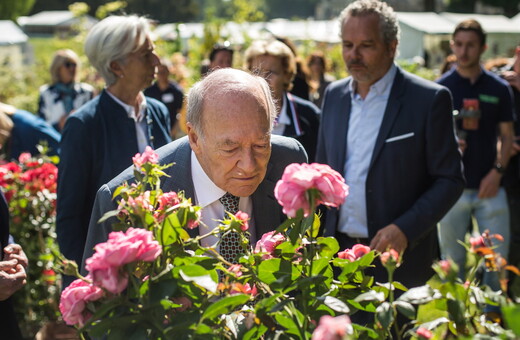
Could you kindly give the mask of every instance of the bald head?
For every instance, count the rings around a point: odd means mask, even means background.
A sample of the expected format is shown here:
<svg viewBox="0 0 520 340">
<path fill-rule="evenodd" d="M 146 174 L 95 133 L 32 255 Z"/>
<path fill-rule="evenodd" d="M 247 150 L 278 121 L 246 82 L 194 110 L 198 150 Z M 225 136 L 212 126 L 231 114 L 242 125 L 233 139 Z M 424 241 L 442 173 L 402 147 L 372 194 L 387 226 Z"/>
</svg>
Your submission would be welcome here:
<svg viewBox="0 0 520 340">
<path fill-rule="evenodd" d="M 204 79 L 198 82 L 190 89 L 187 100 L 187 122 L 202 136 L 204 129 L 204 113 L 208 107 L 219 108 L 218 113 L 224 115 L 228 112 L 226 105 L 238 101 L 243 101 L 248 99 L 252 99 L 258 110 L 265 113 L 271 127 L 276 115 L 276 110 L 269 86 L 263 78 L 256 76 L 244 71 L 228 68 L 216 70 L 207 75 Z"/>
</svg>

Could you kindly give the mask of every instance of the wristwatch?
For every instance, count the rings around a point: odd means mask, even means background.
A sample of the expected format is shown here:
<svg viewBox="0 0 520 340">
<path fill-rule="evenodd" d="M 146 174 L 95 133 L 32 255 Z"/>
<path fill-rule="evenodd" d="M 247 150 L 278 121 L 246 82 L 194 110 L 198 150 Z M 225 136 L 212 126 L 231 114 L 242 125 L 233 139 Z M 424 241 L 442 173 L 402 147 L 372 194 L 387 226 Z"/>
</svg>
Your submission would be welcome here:
<svg viewBox="0 0 520 340">
<path fill-rule="evenodd" d="M 503 167 L 501 163 L 495 163 L 493 167 L 499 174 L 503 174 L 505 172 L 505 168 Z"/>
</svg>

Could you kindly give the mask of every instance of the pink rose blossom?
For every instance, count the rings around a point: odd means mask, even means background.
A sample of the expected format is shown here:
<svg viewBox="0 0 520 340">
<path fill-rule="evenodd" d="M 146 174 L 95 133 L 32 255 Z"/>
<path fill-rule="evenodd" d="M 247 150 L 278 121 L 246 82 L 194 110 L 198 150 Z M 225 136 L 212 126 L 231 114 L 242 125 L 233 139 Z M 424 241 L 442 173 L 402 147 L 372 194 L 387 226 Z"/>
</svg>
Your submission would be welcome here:
<svg viewBox="0 0 520 340">
<path fill-rule="evenodd" d="M 399 263 L 399 254 L 396 250 L 392 249 L 390 249 L 390 250 L 381 254 L 380 259 L 383 266 L 386 266 L 389 260 L 392 259 L 394 263 Z"/>
<path fill-rule="evenodd" d="M 31 154 L 27 152 L 25 152 L 20 154 L 18 159 L 19 163 L 24 163 L 28 162 L 31 158 Z"/>
<path fill-rule="evenodd" d="M 447 275 L 451 272 L 452 268 L 452 265 L 449 260 L 442 260 L 438 262 L 440 263 L 439 264 L 440 268 L 445 275 Z"/>
<path fill-rule="evenodd" d="M 479 236 L 475 237 L 470 237 L 470 240 L 471 248 L 474 249 L 482 247 L 486 247 L 485 246 L 484 238 L 482 236 Z"/>
<path fill-rule="evenodd" d="M 238 264 L 233 264 L 227 269 L 231 272 L 234 273 L 236 277 L 240 277 L 243 274 L 241 270 L 242 269 L 242 265 Z"/>
<path fill-rule="evenodd" d="M 107 268 L 94 270 L 90 272 L 94 284 L 105 289 L 114 294 L 118 294 L 125 290 L 128 284 L 128 273 L 121 273 L 119 267 L 109 267 Z"/>
<path fill-rule="evenodd" d="M 275 195 L 278 201 L 282 206 L 285 214 L 290 217 L 295 217 L 299 209 L 303 210 L 304 216 L 310 215 L 316 206 L 320 204 L 335 207 L 341 205 L 348 194 L 348 187 L 345 183 L 341 175 L 327 165 L 317 163 L 307 164 L 301 164 L 293 163 L 286 167 L 281 179 L 277 183 L 275 189 Z M 315 202 L 315 206 L 311 207 L 306 194 L 309 189 L 318 190 L 319 194 Z"/>
<path fill-rule="evenodd" d="M 178 205 L 180 202 L 180 200 L 176 192 L 171 191 L 171 192 L 164 193 L 160 196 L 158 197 L 159 207 L 158 209 L 162 211 L 166 210 L 171 207 Z"/>
<path fill-rule="evenodd" d="M 158 156 L 150 146 L 147 146 L 142 154 L 137 153 L 132 159 L 134 165 L 140 168 L 146 163 L 148 163 L 157 164 L 158 160 Z"/>
<path fill-rule="evenodd" d="M 251 286 L 249 283 L 243 284 L 236 282 L 231 285 L 230 295 L 238 294 L 242 293 L 243 294 L 247 294 L 252 296 L 256 296 L 258 292 L 256 287 L 255 285 Z"/>
<path fill-rule="evenodd" d="M 257 241 L 254 253 L 267 253 L 262 256 L 262 259 L 266 260 L 274 257 L 275 248 L 280 244 L 284 242 L 286 238 L 282 234 L 275 231 L 270 232 L 266 233 L 262 236 L 261 240 Z"/>
<path fill-rule="evenodd" d="M 357 244 L 352 247 L 352 249 L 346 249 L 342 252 L 338 252 L 338 257 L 343 259 L 347 259 L 351 261 L 354 261 L 362 257 L 371 251 L 370 247 L 361 244 Z"/>
<path fill-rule="evenodd" d="M 120 269 L 123 265 L 137 261 L 143 261 L 150 262 L 155 260 L 160 254 L 162 249 L 159 243 L 153 239 L 152 232 L 144 229 L 136 228 L 130 228 L 125 232 L 110 232 L 108 241 L 95 246 L 95 252 L 93 256 L 86 260 L 86 269 L 91 273 L 94 283 L 98 284 L 116 295 L 126 288 L 128 278 Z"/>
<path fill-rule="evenodd" d="M 431 331 L 423 327 L 419 327 L 416 331 L 417 336 L 421 339 L 428 339 L 432 338 L 433 334 Z"/>
<path fill-rule="evenodd" d="M 241 227 L 240 227 L 242 231 L 245 231 L 249 229 L 248 220 L 249 220 L 249 216 L 247 213 L 240 211 L 238 211 L 235 215 L 236 218 L 242 222 Z"/>
<path fill-rule="evenodd" d="M 352 329 L 350 318 L 346 315 L 336 316 L 338 317 L 333 317 L 329 315 L 325 315 L 320 318 L 318 327 L 314 331 L 312 335 L 312 340 L 342 340 L 346 335 L 351 333 Z"/>
<path fill-rule="evenodd" d="M 69 325 L 76 325 L 83 326 L 91 315 L 85 310 L 86 304 L 90 301 L 95 301 L 99 299 L 104 295 L 103 290 L 78 278 L 70 284 L 62 293 L 61 295 L 59 307 L 63 317 L 63 320 Z"/>
</svg>

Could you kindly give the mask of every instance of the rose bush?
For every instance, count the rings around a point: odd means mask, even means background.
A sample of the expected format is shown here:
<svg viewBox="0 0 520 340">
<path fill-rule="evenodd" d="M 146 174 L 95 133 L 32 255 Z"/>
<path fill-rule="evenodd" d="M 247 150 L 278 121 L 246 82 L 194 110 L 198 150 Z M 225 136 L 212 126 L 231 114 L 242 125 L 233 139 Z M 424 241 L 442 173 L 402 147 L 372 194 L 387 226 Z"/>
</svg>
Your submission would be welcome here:
<svg viewBox="0 0 520 340">
<path fill-rule="evenodd" d="M 466 287 L 462 281 L 446 281 L 440 290 L 427 286 L 408 289 L 393 279 L 393 271 L 400 265 L 401 255 L 391 249 L 379 255 L 362 244 L 341 251 L 335 238 L 319 236 L 319 217 L 312 212 L 317 205 L 339 206 L 349 189 L 340 178 L 319 164 L 289 166 L 274 194 L 291 217 L 276 230 L 265 234 L 253 245 L 249 243 L 248 217 L 245 213 L 229 214 L 211 233 L 190 238 L 187 229 L 200 223 L 200 210 L 181 193 L 162 193 L 159 178 L 165 166 L 156 163 L 155 157 L 148 155 L 150 162 L 142 163 L 143 156 L 137 156 L 134 170 L 137 180 L 133 185 L 124 185 L 118 189 L 119 203 L 118 210 L 107 213 L 104 218 L 118 217 L 113 229 L 120 230 L 112 234 L 107 242 L 96 247 L 96 253 L 86 262 L 91 275 L 80 279 L 82 290 L 96 285 L 104 294 L 77 294 L 77 301 L 64 295 L 63 312 L 67 320 L 92 337 L 104 336 L 108 339 L 138 338 L 143 339 L 169 339 L 177 337 L 193 339 L 383 339 L 393 335 L 397 337 L 426 337 L 436 331 L 444 335 L 491 334 L 505 338 L 514 336 L 513 332 L 498 325 L 484 321 L 481 328 L 459 328 L 459 316 L 450 307 L 456 299 L 464 301 L 475 314 L 482 315 L 482 305 L 494 300 L 498 306 L 510 307 L 511 301 L 504 296 L 479 287 L 471 278 Z M 227 263 L 213 248 L 202 247 L 200 241 L 206 237 L 222 235 L 231 230 L 239 233 L 244 253 L 236 264 Z M 395 322 L 399 314 L 414 321 L 418 307 L 433 302 L 446 316 L 432 320 L 415 321 L 405 334 Z M 378 255 L 389 276 L 389 283 L 376 283 L 367 272 Z M 363 326 L 349 321 L 349 316 L 359 312 L 373 314 L 373 322 Z M 445 280 L 459 280 L 445 273 L 451 269 L 443 262 L 433 266 Z M 106 270 L 106 275 L 96 281 L 95 270 Z M 144 237 L 133 237 L 138 227 L 142 228 Z M 291 192 L 299 197 L 291 200 Z M 487 252 L 480 246 L 479 254 Z"/>
<path fill-rule="evenodd" d="M 56 214 L 55 209 L 56 203 L 57 169 L 58 158 L 46 156 L 47 147 L 43 146 L 37 146 L 42 155 L 32 156 L 27 153 L 22 153 L 17 161 L 0 164 L 0 188 L 4 193 L 8 202 L 10 218 L 10 231 L 16 243 L 21 245 L 29 260 L 29 265 L 27 269 L 27 284 L 13 296 L 15 309 L 23 335 L 29 338 L 34 336 L 43 323 L 58 320 L 60 316 L 58 306 L 61 281 L 61 276 L 53 270 L 57 260 L 54 254 L 58 254 L 58 247 L 56 241 L 55 222 Z"/>
</svg>

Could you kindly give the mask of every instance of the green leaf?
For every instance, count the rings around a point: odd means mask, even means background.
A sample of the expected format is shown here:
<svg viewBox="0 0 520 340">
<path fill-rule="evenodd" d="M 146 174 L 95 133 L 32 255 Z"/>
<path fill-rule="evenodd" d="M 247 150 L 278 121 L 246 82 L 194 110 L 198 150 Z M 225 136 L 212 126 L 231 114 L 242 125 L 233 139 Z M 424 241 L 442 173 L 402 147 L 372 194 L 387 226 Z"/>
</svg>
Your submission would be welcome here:
<svg viewBox="0 0 520 340">
<path fill-rule="evenodd" d="M 213 319 L 223 314 L 226 314 L 232 311 L 238 307 L 244 304 L 250 300 L 251 296 L 246 294 L 238 294 L 236 295 L 228 296 L 210 305 L 204 312 L 201 319 Z"/>
<path fill-rule="evenodd" d="M 373 290 L 370 291 L 359 295 L 353 300 L 357 302 L 366 301 L 370 301 L 383 302 L 385 298 L 385 296 L 383 292 L 377 292 Z"/>
<path fill-rule="evenodd" d="M 252 340 L 261 339 L 262 337 L 268 329 L 264 324 L 259 324 L 261 325 L 255 325 L 243 335 L 243 340 Z"/>
<path fill-rule="evenodd" d="M 299 327 L 295 320 L 283 314 L 279 313 L 278 313 L 274 315 L 276 320 L 278 324 L 285 328 L 286 333 L 298 335 L 299 333 L 298 331 Z"/>
<path fill-rule="evenodd" d="M 375 317 L 377 321 L 379 321 L 384 329 L 388 329 L 392 324 L 394 320 L 393 310 L 391 305 L 389 302 L 385 302 L 383 303 L 377 307 Z"/>
<path fill-rule="evenodd" d="M 362 326 L 358 324 L 353 323 L 352 326 L 355 331 L 359 334 L 360 333 L 367 333 L 368 336 L 373 339 L 377 339 L 379 338 L 379 334 L 373 329 L 368 327 Z"/>
<path fill-rule="evenodd" d="M 424 304 L 433 300 L 440 297 L 440 294 L 434 290 L 428 285 L 423 286 L 410 289 L 402 295 L 400 296 L 398 300 L 408 302 L 414 304 Z"/>
<path fill-rule="evenodd" d="M 444 317 L 440 317 L 440 318 L 421 324 L 420 326 L 425 328 L 429 330 L 432 330 L 446 323 L 449 323 L 450 321 L 448 318 Z"/>
<path fill-rule="evenodd" d="M 502 312 L 507 326 L 514 332 L 517 337 L 520 337 L 520 306 L 518 305 L 515 305 L 511 306 L 507 306 L 502 308 Z"/>
<path fill-rule="evenodd" d="M 98 223 L 101 223 L 109 219 L 109 218 L 116 217 L 119 213 L 119 211 L 117 210 L 111 210 L 113 211 L 109 211 L 102 216 L 99 220 Z"/>
<path fill-rule="evenodd" d="M 318 236 L 320 229 L 321 224 L 320 219 L 320 218 L 315 212 L 313 215 L 313 220 L 312 227 L 308 230 L 307 231 L 307 235 L 312 236 L 310 237 L 315 238 Z"/>
<path fill-rule="evenodd" d="M 398 300 L 394 302 L 394 304 L 399 312 L 409 319 L 415 319 L 416 315 L 416 311 L 414 306 L 407 302 Z"/>
<path fill-rule="evenodd" d="M 295 280 L 299 277 L 299 271 L 290 263 L 292 262 L 281 260 L 283 259 L 274 258 L 261 262 L 258 268 L 258 276 L 260 280 L 270 285 L 273 285 L 273 288 L 277 288 L 284 287 L 289 284 Z"/>
<path fill-rule="evenodd" d="M 208 271 L 201 267 L 196 265 L 192 265 L 190 266 L 185 266 L 179 273 L 183 280 L 187 282 L 193 282 L 198 286 L 203 288 L 213 293 L 217 293 L 217 282 L 214 281 L 212 277 L 208 272 Z M 200 268 L 205 274 L 199 275 L 200 271 L 198 269 Z"/>
<path fill-rule="evenodd" d="M 323 257 L 329 259 L 333 258 L 338 252 L 339 250 L 339 245 L 337 241 L 334 237 L 320 237 L 317 239 L 318 249 L 318 253 Z"/>
<path fill-rule="evenodd" d="M 176 279 L 171 279 L 167 280 L 163 280 L 156 282 L 150 282 L 150 300 L 153 304 L 162 300 L 162 299 L 169 298 L 174 295 L 177 289 Z"/>
<path fill-rule="evenodd" d="M 337 298 L 330 296 L 326 296 L 325 298 L 321 297 L 317 300 L 322 300 L 325 305 L 335 311 L 340 313 L 344 313 L 346 314 L 350 312 L 349 308 L 344 302 Z"/>
</svg>

